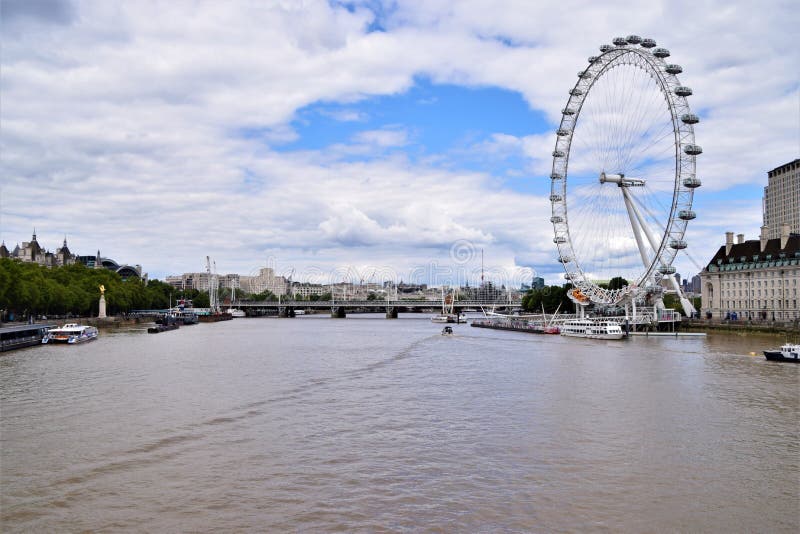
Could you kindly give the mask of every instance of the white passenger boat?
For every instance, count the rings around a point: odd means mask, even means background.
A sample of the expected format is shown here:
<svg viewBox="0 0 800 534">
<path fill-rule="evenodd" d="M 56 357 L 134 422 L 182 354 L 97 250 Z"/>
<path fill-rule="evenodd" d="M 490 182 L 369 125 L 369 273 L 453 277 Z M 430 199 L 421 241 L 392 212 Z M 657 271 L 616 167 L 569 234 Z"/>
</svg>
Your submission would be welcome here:
<svg viewBox="0 0 800 534">
<path fill-rule="evenodd" d="M 459 323 L 466 322 L 465 316 L 461 313 L 454 310 L 454 296 L 451 294 L 445 295 L 444 288 L 442 288 L 442 309 L 441 313 L 431 317 L 431 322 L 436 323 Z"/>
<path fill-rule="evenodd" d="M 227 311 L 232 315 L 233 318 L 242 318 L 246 317 L 246 313 L 242 310 L 237 308 L 231 308 Z"/>
<path fill-rule="evenodd" d="M 577 319 L 564 322 L 560 327 L 560 335 L 565 336 L 614 340 L 624 338 L 625 334 L 620 325 L 612 322 L 600 320 L 588 319 Z"/>
<path fill-rule="evenodd" d="M 42 344 L 53 343 L 61 343 L 74 344 L 93 340 L 98 337 L 98 331 L 96 327 L 90 326 L 80 325 L 76 323 L 68 323 L 59 328 L 51 329 L 42 340 Z"/>
</svg>

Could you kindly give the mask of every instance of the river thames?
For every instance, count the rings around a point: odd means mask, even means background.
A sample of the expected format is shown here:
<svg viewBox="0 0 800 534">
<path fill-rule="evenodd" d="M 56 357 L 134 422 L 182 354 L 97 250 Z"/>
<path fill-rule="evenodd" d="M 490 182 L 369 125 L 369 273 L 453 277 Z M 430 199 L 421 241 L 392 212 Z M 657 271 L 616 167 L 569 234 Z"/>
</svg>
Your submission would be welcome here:
<svg viewBox="0 0 800 534">
<path fill-rule="evenodd" d="M 99 340 L 79 346 L 40 346 L 0 356 L 2 394 L 0 469 L 2 532 L 431 531 L 435 532 L 664 531 L 797 532 L 800 528 L 800 365 L 767 362 L 760 351 L 783 341 L 775 338 L 730 335 L 684 338 L 634 338 L 623 341 L 599 341 L 488 330 L 458 325 L 450 338 L 421 314 L 388 321 L 375 314 L 336 320 L 317 315 L 286 319 L 240 319 L 148 336 L 142 327 L 102 332 Z"/>
</svg>

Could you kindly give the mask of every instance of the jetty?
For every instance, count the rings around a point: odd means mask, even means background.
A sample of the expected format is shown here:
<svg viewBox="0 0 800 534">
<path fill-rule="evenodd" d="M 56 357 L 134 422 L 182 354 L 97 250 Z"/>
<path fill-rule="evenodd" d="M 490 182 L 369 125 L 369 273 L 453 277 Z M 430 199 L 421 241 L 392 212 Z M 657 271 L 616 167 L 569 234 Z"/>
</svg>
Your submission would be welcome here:
<svg viewBox="0 0 800 534">
<path fill-rule="evenodd" d="M 52 324 L 25 324 L 0 327 L 0 352 L 8 351 L 30 346 L 41 344 L 44 337 L 50 329 L 56 326 Z"/>
</svg>

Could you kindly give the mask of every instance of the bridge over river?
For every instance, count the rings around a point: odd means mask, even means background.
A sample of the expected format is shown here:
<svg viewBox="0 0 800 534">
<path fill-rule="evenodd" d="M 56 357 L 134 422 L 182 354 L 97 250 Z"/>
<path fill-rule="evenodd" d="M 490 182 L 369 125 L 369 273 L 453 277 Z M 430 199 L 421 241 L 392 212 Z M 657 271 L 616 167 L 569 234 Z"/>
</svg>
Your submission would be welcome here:
<svg viewBox="0 0 800 534">
<path fill-rule="evenodd" d="M 306 301 L 282 301 L 237 302 L 233 307 L 241 309 L 249 316 L 278 315 L 284 317 L 294 317 L 298 310 L 318 311 L 330 310 L 331 316 L 342 318 L 346 316 L 348 312 L 385 312 L 387 318 L 397 318 L 399 312 L 436 312 L 441 310 L 442 306 L 440 301 L 420 300 L 354 300 Z M 466 300 L 452 302 L 453 312 L 491 310 L 510 312 L 521 309 L 521 302 L 490 302 L 479 300 Z M 229 307 L 223 306 L 223 310 Z"/>
<path fill-rule="evenodd" d="M 295 317 L 298 311 L 320 312 L 328 310 L 333 318 L 344 318 L 349 313 L 385 313 L 387 318 L 397 318 L 399 313 L 415 313 L 426 312 L 433 313 L 441 311 L 442 305 L 440 301 L 422 300 L 341 300 L 319 301 L 276 300 L 272 301 L 243 301 L 221 307 L 223 311 L 235 308 L 242 310 L 249 317 L 270 316 Z M 511 313 L 521 309 L 521 302 L 473 300 L 465 300 L 452 302 L 453 312 L 480 311 L 492 311 Z M 157 316 L 165 313 L 169 310 L 133 310 L 132 314 L 140 316 Z M 195 312 L 202 315 L 210 313 L 209 308 L 194 308 Z"/>
</svg>

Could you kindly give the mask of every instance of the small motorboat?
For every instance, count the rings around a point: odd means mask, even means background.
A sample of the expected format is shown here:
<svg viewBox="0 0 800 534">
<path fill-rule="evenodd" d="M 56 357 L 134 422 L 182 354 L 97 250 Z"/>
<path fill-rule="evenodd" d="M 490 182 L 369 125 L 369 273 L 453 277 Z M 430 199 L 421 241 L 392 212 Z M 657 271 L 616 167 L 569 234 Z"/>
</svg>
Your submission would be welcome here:
<svg viewBox="0 0 800 534">
<path fill-rule="evenodd" d="M 800 363 L 800 344 L 794 344 L 788 343 L 781 346 L 780 349 L 770 350 L 763 350 L 764 354 L 767 360 L 771 361 Z"/>
<path fill-rule="evenodd" d="M 453 328 L 450 326 L 445 326 L 443 329 L 441 334 L 444 335 L 453 335 Z"/>
</svg>

